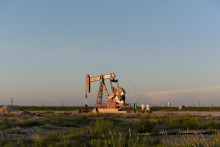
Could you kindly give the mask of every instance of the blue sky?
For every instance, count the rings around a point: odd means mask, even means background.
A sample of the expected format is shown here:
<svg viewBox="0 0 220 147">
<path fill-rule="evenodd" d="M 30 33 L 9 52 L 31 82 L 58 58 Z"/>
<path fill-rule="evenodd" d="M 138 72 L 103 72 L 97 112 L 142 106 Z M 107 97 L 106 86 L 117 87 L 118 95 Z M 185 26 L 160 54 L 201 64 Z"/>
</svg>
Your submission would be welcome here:
<svg viewBox="0 0 220 147">
<path fill-rule="evenodd" d="M 0 73 L 1 77 L 0 92 L 0 104 L 8 104 L 10 101 L 10 97 L 14 97 L 15 104 L 24 105 L 42 105 L 43 102 L 49 105 L 59 105 L 62 99 L 66 105 L 78 105 L 85 102 L 84 96 L 85 92 L 85 75 L 88 74 L 95 76 L 107 73 L 115 73 L 121 85 L 127 91 L 127 102 L 132 103 L 136 101 L 134 98 L 134 85 L 137 85 L 137 101 L 139 104 L 144 103 L 153 105 L 164 105 L 164 103 L 169 101 L 174 105 L 178 105 L 182 104 L 189 105 L 201 103 L 201 105 L 220 105 L 220 70 L 219 66 L 220 60 L 219 56 L 220 54 L 220 1 L 204 1 L 200 0 L 190 1 L 176 1 L 172 0 L 164 1 L 160 0 L 150 1 L 105 1 L 101 0 L 93 1 L 65 1 L 43 0 L 35 1 L 21 0 L 19 1 L 0 1 Z M 92 88 L 92 92 L 89 96 L 89 104 L 94 105 L 98 89 L 98 83 L 93 83 Z"/>
</svg>

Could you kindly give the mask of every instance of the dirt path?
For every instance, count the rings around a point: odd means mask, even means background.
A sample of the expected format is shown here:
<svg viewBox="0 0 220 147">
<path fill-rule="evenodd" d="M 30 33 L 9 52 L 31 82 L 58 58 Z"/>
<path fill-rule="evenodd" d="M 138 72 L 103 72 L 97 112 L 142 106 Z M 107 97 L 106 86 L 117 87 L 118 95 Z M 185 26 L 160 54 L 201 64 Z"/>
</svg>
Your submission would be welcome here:
<svg viewBox="0 0 220 147">
<path fill-rule="evenodd" d="M 220 116 L 220 111 L 153 111 L 152 114 L 159 115 L 174 115 L 172 114 L 177 115 L 196 115 L 205 116 L 209 115 L 216 116 Z M 51 111 L 49 112 L 60 113 L 71 113 L 78 114 L 78 111 Z M 28 112 L 35 113 L 44 113 L 48 111 L 30 111 Z M 132 113 L 128 113 L 128 115 L 130 114 Z"/>
<path fill-rule="evenodd" d="M 216 116 L 220 116 L 220 112 L 218 111 L 219 112 L 209 111 L 153 111 L 152 113 L 156 115 L 169 115 L 173 114 L 180 115 L 196 115 L 205 116 L 209 115 Z"/>
</svg>

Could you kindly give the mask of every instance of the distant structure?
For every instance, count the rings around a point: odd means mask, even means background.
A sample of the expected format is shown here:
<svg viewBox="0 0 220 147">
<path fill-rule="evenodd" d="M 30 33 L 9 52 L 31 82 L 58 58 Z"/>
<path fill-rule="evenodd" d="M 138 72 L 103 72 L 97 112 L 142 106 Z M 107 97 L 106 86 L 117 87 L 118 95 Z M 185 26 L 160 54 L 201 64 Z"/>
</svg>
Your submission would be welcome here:
<svg viewBox="0 0 220 147">
<path fill-rule="evenodd" d="M 172 105 L 170 104 L 172 103 L 168 102 L 168 107 Z"/>
<path fill-rule="evenodd" d="M 136 110 L 137 106 L 135 102 L 133 106 L 134 112 L 135 114 L 136 112 Z"/>
<path fill-rule="evenodd" d="M 181 105 L 177 108 L 180 110 L 182 110 L 186 107 L 182 105 Z"/>
<path fill-rule="evenodd" d="M 11 106 L 13 106 L 13 97 L 11 97 Z"/>
<path fill-rule="evenodd" d="M 120 86 L 119 85 L 118 80 L 114 78 L 116 77 L 114 73 L 109 73 L 111 74 L 107 74 L 94 77 L 90 77 L 87 73 L 86 78 L 86 89 L 89 94 L 91 90 L 91 83 L 96 81 L 100 82 L 100 84 L 97 98 L 96 103 L 96 108 L 94 112 L 98 113 L 113 112 L 113 111 L 117 113 L 118 111 L 122 111 L 123 108 L 128 105 L 125 102 L 125 90 Z M 110 84 L 112 92 L 112 95 L 109 95 L 109 93 L 106 87 L 105 82 L 106 79 L 109 79 Z M 104 91 L 108 100 L 107 105 L 104 105 L 103 102 L 103 93 Z M 113 83 L 117 84 L 117 87 L 115 87 L 114 88 Z"/>
<path fill-rule="evenodd" d="M 144 111 L 145 111 L 145 104 L 142 104 L 141 110 Z"/>
<path fill-rule="evenodd" d="M 136 94 L 136 83 L 135 86 L 135 105 L 137 103 Z"/>
<path fill-rule="evenodd" d="M 146 106 L 146 110 L 149 111 L 151 110 L 150 105 L 148 103 Z"/>
</svg>

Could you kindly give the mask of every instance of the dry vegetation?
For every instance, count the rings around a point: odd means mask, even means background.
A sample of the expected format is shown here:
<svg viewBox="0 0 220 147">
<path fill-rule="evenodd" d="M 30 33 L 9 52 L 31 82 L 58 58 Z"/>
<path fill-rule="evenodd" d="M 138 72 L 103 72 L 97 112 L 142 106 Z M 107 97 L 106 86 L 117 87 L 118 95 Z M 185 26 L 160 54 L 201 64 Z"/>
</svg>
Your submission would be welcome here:
<svg viewBox="0 0 220 147">
<path fill-rule="evenodd" d="M 19 114 L 9 114 L 0 116 L 0 146 L 34 146 L 38 147 L 43 146 L 107 146 L 173 146 L 220 146 L 220 118 L 218 117 L 209 116 L 169 115 L 155 115 L 146 113 L 140 114 L 104 114 L 80 113 L 82 114 L 74 113 L 59 113 L 47 112 L 35 114 L 27 111 Z"/>
<path fill-rule="evenodd" d="M 77 106 L 67 106 L 63 107 L 59 106 L 43 106 L 45 107 L 41 106 L 24 106 L 16 108 L 21 111 L 74 111 L 78 110 L 83 109 L 83 107 Z M 182 111 L 220 111 L 220 107 L 185 107 Z M 166 107 L 155 106 L 151 107 L 152 111 L 178 111 L 178 107 Z M 141 107 L 137 107 L 137 110 L 140 111 Z M 88 109 L 92 109 L 95 107 L 88 107 Z M 127 110 L 132 110 L 129 108 L 127 108 Z"/>
</svg>

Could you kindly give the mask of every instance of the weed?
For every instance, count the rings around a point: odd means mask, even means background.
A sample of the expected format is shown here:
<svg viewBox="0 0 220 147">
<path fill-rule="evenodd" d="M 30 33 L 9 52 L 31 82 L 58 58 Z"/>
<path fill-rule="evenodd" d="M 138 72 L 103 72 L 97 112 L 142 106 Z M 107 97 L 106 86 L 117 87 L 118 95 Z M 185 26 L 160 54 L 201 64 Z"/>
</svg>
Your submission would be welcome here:
<svg viewBox="0 0 220 147">
<path fill-rule="evenodd" d="M 151 132 L 153 130 L 154 126 L 152 122 L 151 122 L 147 119 L 142 119 L 142 120 L 138 122 L 137 127 L 138 132 L 142 133 L 147 132 Z"/>
<path fill-rule="evenodd" d="M 217 128 L 216 129 L 220 127 L 220 123 L 216 120 L 215 119 L 207 120 L 206 121 L 203 117 L 197 116 L 183 115 L 181 116 L 171 117 L 167 118 L 167 122 L 166 124 L 168 128 L 172 128 L 185 129 L 213 129 Z"/>
<path fill-rule="evenodd" d="M 10 128 L 12 126 L 11 122 L 7 119 L 2 119 L 4 120 L 0 120 L 0 129 L 4 130 L 5 129 Z"/>
<path fill-rule="evenodd" d="M 107 120 L 97 120 L 90 123 L 90 132 L 93 134 L 101 135 L 102 134 L 109 130 L 113 129 L 114 128 L 114 124 L 113 121 Z"/>
<path fill-rule="evenodd" d="M 39 135 L 35 135 L 33 140 L 34 142 L 34 146 L 38 147 L 51 146 L 55 146 L 55 144 L 61 141 L 61 139 L 58 133 L 54 131 L 53 131 L 49 133 L 44 136 L 43 137 Z"/>
<path fill-rule="evenodd" d="M 38 126 L 42 125 L 41 122 L 40 122 L 36 120 L 21 120 L 23 121 L 19 121 L 17 125 L 21 127 L 27 127 Z"/>
<path fill-rule="evenodd" d="M 180 140 L 178 141 L 172 141 L 168 144 L 165 145 L 167 146 L 180 147 L 184 146 L 185 147 L 191 147 L 193 146 L 204 147 L 208 146 L 207 147 L 211 146 L 215 147 L 220 146 L 220 135 L 218 134 L 213 135 L 210 139 L 204 138 L 206 137 L 202 135 L 194 136 L 181 136 Z"/>
<path fill-rule="evenodd" d="M 54 117 L 50 117 L 48 118 L 47 118 L 43 120 L 43 124 L 47 124 L 48 126 L 48 124 L 62 127 L 78 127 L 84 124 L 90 123 L 89 122 L 89 120 L 85 117 L 80 117 L 76 118 L 70 117 L 70 118 Z"/>
<path fill-rule="evenodd" d="M 20 127 L 17 126 L 12 128 L 7 129 L 7 131 L 6 132 L 10 134 L 17 134 L 15 133 L 20 134 L 24 132 L 22 132 Z"/>
</svg>

